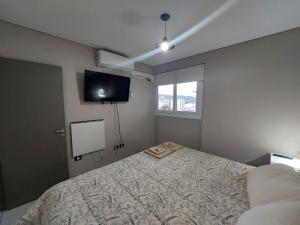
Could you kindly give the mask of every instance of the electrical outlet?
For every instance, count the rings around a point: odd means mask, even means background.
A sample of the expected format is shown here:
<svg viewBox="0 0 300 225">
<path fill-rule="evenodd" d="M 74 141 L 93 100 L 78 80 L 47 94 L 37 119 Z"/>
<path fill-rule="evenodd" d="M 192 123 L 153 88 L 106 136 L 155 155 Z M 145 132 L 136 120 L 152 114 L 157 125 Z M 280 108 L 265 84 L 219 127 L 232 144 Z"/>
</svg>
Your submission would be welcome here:
<svg viewBox="0 0 300 225">
<path fill-rule="evenodd" d="M 126 146 L 122 143 L 123 144 L 115 145 L 113 146 L 113 150 L 117 150 L 125 147 Z"/>
<path fill-rule="evenodd" d="M 122 144 L 119 144 L 118 147 L 121 148 L 122 148 Z"/>
<path fill-rule="evenodd" d="M 74 157 L 74 160 L 77 161 L 81 160 L 82 158 L 81 154 L 80 156 L 78 156 Z"/>
</svg>

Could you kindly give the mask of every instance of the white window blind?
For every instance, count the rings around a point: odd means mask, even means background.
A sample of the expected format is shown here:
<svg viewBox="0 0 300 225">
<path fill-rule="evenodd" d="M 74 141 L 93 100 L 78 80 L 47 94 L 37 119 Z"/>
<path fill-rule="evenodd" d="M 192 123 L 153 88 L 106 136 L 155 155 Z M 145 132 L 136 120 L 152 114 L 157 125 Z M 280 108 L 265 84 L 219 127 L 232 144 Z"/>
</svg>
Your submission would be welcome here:
<svg viewBox="0 0 300 225">
<path fill-rule="evenodd" d="M 155 81 L 156 85 L 171 84 L 181 83 L 195 81 L 203 81 L 204 79 L 204 65 L 199 65 L 197 66 L 189 67 L 177 70 L 173 70 L 173 71 L 162 73 L 155 75 Z"/>
</svg>

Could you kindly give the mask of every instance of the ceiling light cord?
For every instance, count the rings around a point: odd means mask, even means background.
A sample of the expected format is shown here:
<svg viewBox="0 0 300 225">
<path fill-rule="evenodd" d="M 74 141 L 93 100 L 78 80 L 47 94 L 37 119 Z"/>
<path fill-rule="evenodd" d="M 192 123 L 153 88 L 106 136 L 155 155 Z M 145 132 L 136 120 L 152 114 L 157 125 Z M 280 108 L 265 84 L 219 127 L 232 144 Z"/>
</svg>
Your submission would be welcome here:
<svg viewBox="0 0 300 225">
<path fill-rule="evenodd" d="M 164 21 L 165 25 L 164 39 L 165 40 L 167 40 L 167 30 L 166 21 Z"/>
<path fill-rule="evenodd" d="M 160 19 L 161 17 L 161 19 L 164 23 L 164 36 L 160 45 L 160 50 L 163 52 L 167 52 L 169 50 L 174 48 L 175 46 L 176 45 L 170 46 L 170 45 L 167 38 L 167 22 L 170 18 L 170 15 L 167 13 L 162 13 Z"/>
</svg>

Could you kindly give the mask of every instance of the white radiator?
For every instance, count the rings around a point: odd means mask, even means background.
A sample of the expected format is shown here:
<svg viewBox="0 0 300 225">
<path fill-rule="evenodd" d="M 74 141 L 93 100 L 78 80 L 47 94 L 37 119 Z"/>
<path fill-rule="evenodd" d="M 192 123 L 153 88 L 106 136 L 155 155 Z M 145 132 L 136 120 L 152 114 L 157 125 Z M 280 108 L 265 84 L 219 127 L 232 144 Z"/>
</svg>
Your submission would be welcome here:
<svg viewBox="0 0 300 225">
<path fill-rule="evenodd" d="M 81 156 L 82 155 L 96 151 L 105 149 L 105 127 L 104 120 L 94 120 L 92 121 L 72 122 L 71 125 L 71 133 L 72 151 L 73 157 Z"/>
</svg>

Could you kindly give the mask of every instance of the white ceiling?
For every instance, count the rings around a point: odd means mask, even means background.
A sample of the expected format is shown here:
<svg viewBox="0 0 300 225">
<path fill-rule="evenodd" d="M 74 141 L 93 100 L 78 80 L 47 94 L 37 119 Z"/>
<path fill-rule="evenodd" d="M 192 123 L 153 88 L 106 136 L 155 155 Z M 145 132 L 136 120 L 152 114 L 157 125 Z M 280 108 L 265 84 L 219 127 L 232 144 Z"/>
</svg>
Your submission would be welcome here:
<svg viewBox="0 0 300 225">
<path fill-rule="evenodd" d="M 227 1 L 225 0 L 0 0 L 0 19 L 70 40 L 94 47 L 110 49 L 127 55 L 131 57 L 142 54 L 153 49 L 156 44 L 163 38 L 163 26 L 159 17 L 161 13 L 166 12 L 170 13 L 171 19 L 168 24 L 168 39 L 173 39 L 205 18 Z M 218 18 L 203 29 L 176 46 L 174 50 L 167 53 L 157 55 L 144 61 L 151 65 L 157 65 L 196 54 L 223 47 L 264 36 L 300 26 L 300 0 L 240 0 Z"/>
</svg>

